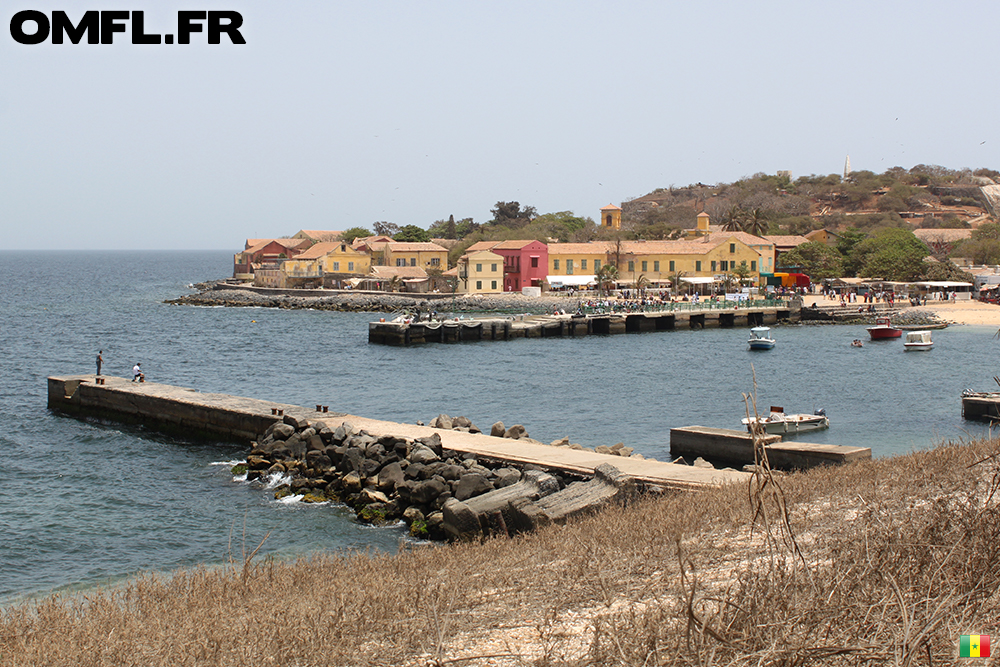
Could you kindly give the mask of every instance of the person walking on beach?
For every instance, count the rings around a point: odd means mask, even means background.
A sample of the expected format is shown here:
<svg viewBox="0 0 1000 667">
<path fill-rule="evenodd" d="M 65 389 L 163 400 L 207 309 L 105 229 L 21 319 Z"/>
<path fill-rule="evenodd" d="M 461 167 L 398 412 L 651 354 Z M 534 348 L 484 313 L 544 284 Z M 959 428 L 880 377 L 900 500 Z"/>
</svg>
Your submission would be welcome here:
<svg viewBox="0 0 1000 667">
<path fill-rule="evenodd" d="M 99 376 L 101 375 L 101 371 L 103 360 L 102 354 L 103 352 L 101 349 L 96 356 L 96 375 Z"/>
<path fill-rule="evenodd" d="M 141 369 L 140 363 L 137 362 L 133 369 L 133 382 L 138 381 L 143 375 Z"/>
</svg>

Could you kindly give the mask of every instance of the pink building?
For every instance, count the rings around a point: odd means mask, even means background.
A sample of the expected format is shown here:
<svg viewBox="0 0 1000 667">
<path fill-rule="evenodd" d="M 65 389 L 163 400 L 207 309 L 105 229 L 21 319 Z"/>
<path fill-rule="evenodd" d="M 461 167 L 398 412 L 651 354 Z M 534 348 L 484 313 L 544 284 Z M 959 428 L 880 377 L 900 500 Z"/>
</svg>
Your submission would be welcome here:
<svg viewBox="0 0 1000 667">
<path fill-rule="evenodd" d="M 548 261 L 548 249 L 546 244 L 536 240 L 512 240 L 508 241 L 487 241 L 477 242 L 468 248 L 467 253 L 488 250 L 504 257 L 504 292 L 516 292 L 527 286 L 541 286 L 547 275 Z"/>
</svg>

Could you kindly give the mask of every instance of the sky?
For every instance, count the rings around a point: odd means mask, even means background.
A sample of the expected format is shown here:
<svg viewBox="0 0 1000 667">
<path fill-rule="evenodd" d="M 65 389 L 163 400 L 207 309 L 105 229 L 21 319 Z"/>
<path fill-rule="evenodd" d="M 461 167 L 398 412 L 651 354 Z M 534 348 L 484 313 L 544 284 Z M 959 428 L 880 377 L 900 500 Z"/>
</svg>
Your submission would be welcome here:
<svg viewBox="0 0 1000 667">
<path fill-rule="evenodd" d="M 289 236 L 301 229 L 341 230 L 381 221 L 425 227 L 450 215 L 485 222 L 498 201 L 517 201 L 542 213 L 564 211 L 598 219 L 600 209 L 672 185 L 731 182 L 755 173 L 840 174 L 848 154 L 853 170 L 936 164 L 951 168 L 1000 168 L 999 92 L 994 73 L 1000 54 L 1000 2 L 970 1 L 713 2 L 550 0 L 459 1 L 333 0 L 267 2 L 172 0 L 88 3 L 0 0 L 5 31 L 0 37 L 0 221 L 5 249 L 242 249 L 245 238 Z M 38 10 L 49 16 L 55 6 L 77 23 L 88 9 L 144 11 L 145 33 L 174 33 L 180 10 L 239 11 L 245 44 L 208 44 L 205 32 L 192 34 L 191 44 L 131 44 L 131 32 L 114 34 L 114 44 L 20 44 L 8 28 L 17 11 Z"/>
</svg>

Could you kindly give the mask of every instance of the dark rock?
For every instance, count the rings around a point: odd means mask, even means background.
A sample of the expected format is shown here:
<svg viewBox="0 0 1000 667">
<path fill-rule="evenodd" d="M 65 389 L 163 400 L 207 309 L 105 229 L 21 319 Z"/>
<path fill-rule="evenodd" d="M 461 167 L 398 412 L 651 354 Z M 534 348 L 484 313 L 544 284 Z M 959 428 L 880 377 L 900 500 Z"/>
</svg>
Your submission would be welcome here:
<svg viewBox="0 0 1000 667">
<path fill-rule="evenodd" d="M 365 458 L 361 462 L 358 472 L 365 478 L 374 477 L 380 468 L 380 462 L 371 459 Z"/>
<path fill-rule="evenodd" d="M 357 471 L 361 469 L 361 464 L 365 459 L 364 453 L 361 449 L 354 447 L 348 447 L 343 455 L 341 463 L 338 468 L 345 472 L 352 471 Z"/>
<path fill-rule="evenodd" d="M 302 441 L 298 434 L 294 434 L 285 441 L 285 445 L 289 452 L 290 458 L 300 459 L 304 457 L 306 450 L 306 443 Z"/>
<path fill-rule="evenodd" d="M 334 430 L 333 439 L 338 442 L 342 442 L 352 436 L 355 431 L 353 425 L 348 422 L 344 422 Z"/>
<path fill-rule="evenodd" d="M 396 486 L 404 481 L 405 478 L 401 467 L 398 462 L 393 462 L 383 467 L 378 473 L 378 481 L 377 488 L 381 491 L 388 494 L 393 492 Z"/>
<path fill-rule="evenodd" d="M 405 467 L 404 472 L 404 477 L 407 479 L 417 479 L 421 477 L 422 473 L 426 466 L 420 463 L 410 462 L 408 466 Z"/>
<path fill-rule="evenodd" d="M 439 460 L 439 456 L 431 448 L 421 445 L 415 445 L 408 458 L 413 463 L 427 464 Z"/>
<path fill-rule="evenodd" d="M 439 474 L 446 480 L 450 481 L 454 480 L 458 480 L 467 473 L 466 469 L 462 466 L 445 463 L 438 474 Z"/>
<path fill-rule="evenodd" d="M 440 435 L 436 433 L 432 434 L 432 435 L 417 439 L 413 442 L 416 444 L 419 443 L 430 449 L 439 457 L 440 457 L 443 452 L 443 448 Z"/>
<path fill-rule="evenodd" d="M 415 521 L 425 521 L 425 515 L 417 508 L 413 506 L 409 506 L 403 512 L 403 519 L 408 525 L 413 523 Z"/>
<path fill-rule="evenodd" d="M 342 486 L 345 492 L 350 493 L 359 493 L 362 489 L 362 485 L 361 478 L 358 472 L 352 471 L 343 476 Z"/>
<path fill-rule="evenodd" d="M 271 465 L 271 461 L 263 457 L 251 455 L 247 457 L 246 465 L 249 470 L 262 470 L 266 469 Z"/>
<path fill-rule="evenodd" d="M 296 430 L 302 429 L 308 426 L 308 422 L 306 419 L 302 419 L 289 414 L 283 415 L 283 422 L 288 425 L 292 427 Z"/>
<path fill-rule="evenodd" d="M 527 433 L 523 425 L 517 424 L 507 429 L 503 436 L 504 438 L 513 439 L 518 439 L 527 437 Z"/>
<path fill-rule="evenodd" d="M 451 430 L 453 427 L 453 420 L 447 415 L 442 413 L 431 422 L 430 426 L 433 428 L 438 428 L 447 430 Z"/>
<path fill-rule="evenodd" d="M 314 434 L 306 440 L 306 447 L 307 451 L 320 451 L 325 449 L 326 445 L 322 439 L 319 435 Z"/>
<path fill-rule="evenodd" d="M 521 478 L 521 471 L 511 468 L 505 468 L 496 472 L 496 480 L 493 485 L 497 488 L 501 488 L 509 486 L 518 482 Z"/>
<path fill-rule="evenodd" d="M 463 416 L 459 416 L 452 419 L 452 428 L 469 428 L 472 426 L 472 422 L 468 418 Z"/>
<path fill-rule="evenodd" d="M 289 424 L 279 422 L 274 425 L 273 430 L 271 430 L 271 434 L 275 440 L 287 440 L 291 435 L 295 433 L 295 429 Z"/>
<path fill-rule="evenodd" d="M 436 478 L 431 479 L 419 482 L 412 490 L 410 496 L 412 502 L 423 505 L 429 505 L 439 496 L 447 491 L 448 487 L 446 483 Z"/>
<path fill-rule="evenodd" d="M 506 429 L 503 422 L 499 421 L 492 424 L 490 435 L 494 437 L 505 437 Z"/>
<path fill-rule="evenodd" d="M 455 498 L 461 501 L 463 501 L 475 496 L 485 493 L 494 489 L 494 486 L 483 475 L 474 473 L 467 473 L 460 478 L 455 494 Z"/>
</svg>

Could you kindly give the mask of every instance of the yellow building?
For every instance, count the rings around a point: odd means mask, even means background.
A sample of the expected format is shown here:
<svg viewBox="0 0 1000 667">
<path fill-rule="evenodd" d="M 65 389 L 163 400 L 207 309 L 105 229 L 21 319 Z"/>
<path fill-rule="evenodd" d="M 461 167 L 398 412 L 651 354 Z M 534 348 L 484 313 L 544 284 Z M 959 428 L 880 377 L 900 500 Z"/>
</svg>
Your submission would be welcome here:
<svg viewBox="0 0 1000 667">
<path fill-rule="evenodd" d="M 601 208 L 600 223 L 600 228 L 611 229 L 620 229 L 622 220 L 622 209 L 610 203 L 609 205 Z"/>
<path fill-rule="evenodd" d="M 355 277 L 368 275 L 372 261 L 368 255 L 353 248 L 349 244 L 338 242 L 319 242 L 293 259 L 284 261 L 281 266 L 281 272 L 284 277 L 282 287 L 319 286 L 338 288 L 344 287 L 344 282 Z"/>
<path fill-rule="evenodd" d="M 735 235 L 722 233 L 695 240 L 667 241 L 603 241 L 583 243 L 548 244 L 550 284 L 559 276 L 597 274 L 603 265 L 611 264 L 617 266 L 619 283 L 635 283 L 642 276 L 651 285 L 667 285 L 680 272 L 686 277 L 710 277 L 720 281 L 744 265 L 748 278 L 757 281 L 761 271 L 759 254 Z"/>
<path fill-rule="evenodd" d="M 400 242 L 390 241 L 386 242 L 374 241 L 363 244 L 359 249 L 368 248 L 371 255 L 371 265 L 394 266 L 401 267 L 405 266 L 421 268 L 425 270 L 436 269 L 444 270 L 448 268 L 448 250 L 441 246 L 428 242 Z"/>
<path fill-rule="evenodd" d="M 471 294 L 480 293 L 501 293 L 503 289 L 504 267 L 504 256 L 485 250 L 464 255 L 459 259 L 458 274 L 459 281 L 457 291 Z"/>
</svg>

